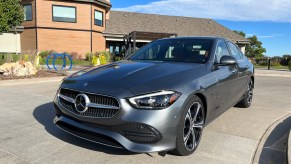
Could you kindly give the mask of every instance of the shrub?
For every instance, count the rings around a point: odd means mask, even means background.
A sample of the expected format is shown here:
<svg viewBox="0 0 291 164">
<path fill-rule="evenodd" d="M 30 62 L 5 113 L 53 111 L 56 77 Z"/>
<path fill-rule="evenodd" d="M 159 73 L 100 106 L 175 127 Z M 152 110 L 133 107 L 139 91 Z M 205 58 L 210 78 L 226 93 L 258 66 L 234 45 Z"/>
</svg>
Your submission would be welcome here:
<svg viewBox="0 0 291 164">
<path fill-rule="evenodd" d="M 85 59 L 86 61 L 90 61 L 91 62 L 92 61 L 93 53 L 89 52 L 86 53 L 86 58 Z"/>
<path fill-rule="evenodd" d="M 50 55 L 50 52 L 48 51 L 42 51 L 38 54 L 43 58 L 45 58 Z"/>
<path fill-rule="evenodd" d="M 291 69 L 291 59 L 288 63 L 288 67 L 290 71 Z"/>
<path fill-rule="evenodd" d="M 81 55 L 80 55 L 76 52 L 71 52 L 69 55 L 71 56 L 72 60 L 81 60 Z M 66 53 L 66 52 L 65 51 L 65 53 Z"/>
<path fill-rule="evenodd" d="M 43 57 L 43 59 L 48 57 L 50 54 L 57 53 L 55 50 L 44 50 L 46 51 L 42 51 L 39 53 L 39 57 L 40 55 L 42 59 Z"/>
<path fill-rule="evenodd" d="M 267 66 L 268 64 L 268 60 L 261 60 L 257 62 L 259 65 L 263 66 Z"/>
<path fill-rule="evenodd" d="M 108 62 L 112 61 L 112 57 L 110 53 L 111 52 L 105 51 L 100 51 L 99 54 L 103 54 L 105 57 L 107 62 Z"/>
<path fill-rule="evenodd" d="M 98 59 L 97 55 L 92 55 L 92 59 L 91 63 L 94 67 L 95 66 L 98 64 Z"/>
<path fill-rule="evenodd" d="M 102 65 L 107 64 L 107 59 L 105 55 L 104 54 L 100 54 L 99 56 L 100 64 Z"/>
<path fill-rule="evenodd" d="M 291 62 L 291 55 L 283 55 L 282 59 L 280 63 L 280 64 L 284 66 L 288 66 L 289 62 L 290 60 Z"/>
<path fill-rule="evenodd" d="M 273 61 L 272 63 L 271 61 L 271 66 L 281 66 L 280 62 L 277 62 Z"/>
<path fill-rule="evenodd" d="M 115 61 L 119 61 L 122 60 L 122 57 L 118 56 L 116 56 L 112 59 Z"/>
</svg>

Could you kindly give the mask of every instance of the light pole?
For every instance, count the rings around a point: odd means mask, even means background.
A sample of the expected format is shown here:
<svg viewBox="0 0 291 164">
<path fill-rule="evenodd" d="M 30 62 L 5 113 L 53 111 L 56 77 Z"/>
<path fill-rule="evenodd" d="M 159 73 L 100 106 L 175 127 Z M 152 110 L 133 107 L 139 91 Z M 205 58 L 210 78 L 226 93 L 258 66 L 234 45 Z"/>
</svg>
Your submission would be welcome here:
<svg viewBox="0 0 291 164">
<path fill-rule="evenodd" d="M 268 56 L 268 70 L 270 70 L 271 60 L 270 56 L 269 58 Z"/>
</svg>

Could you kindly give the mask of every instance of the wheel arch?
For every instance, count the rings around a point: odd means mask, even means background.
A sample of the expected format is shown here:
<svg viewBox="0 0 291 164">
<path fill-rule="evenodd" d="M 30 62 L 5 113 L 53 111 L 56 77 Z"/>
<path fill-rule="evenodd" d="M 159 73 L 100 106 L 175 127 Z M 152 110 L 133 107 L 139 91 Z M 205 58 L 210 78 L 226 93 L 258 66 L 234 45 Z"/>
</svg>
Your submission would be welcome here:
<svg viewBox="0 0 291 164">
<path fill-rule="evenodd" d="M 251 79 L 253 82 L 253 86 L 254 88 L 255 80 L 255 79 L 253 75 L 252 74 Z"/>
<path fill-rule="evenodd" d="M 200 98 L 202 102 L 204 107 L 205 117 L 205 122 L 207 119 L 207 100 L 205 96 L 201 93 L 196 93 L 194 94 Z"/>
</svg>

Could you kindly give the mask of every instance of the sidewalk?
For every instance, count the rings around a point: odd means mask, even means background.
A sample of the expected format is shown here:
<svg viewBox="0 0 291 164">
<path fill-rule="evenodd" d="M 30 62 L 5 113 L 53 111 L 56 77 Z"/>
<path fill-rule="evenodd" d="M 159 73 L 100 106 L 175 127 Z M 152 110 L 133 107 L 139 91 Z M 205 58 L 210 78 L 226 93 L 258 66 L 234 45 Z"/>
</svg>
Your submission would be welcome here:
<svg viewBox="0 0 291 164">
<path fill-rule="evenodd" d="M 72 74 L 76 72 L 84 69 L 87 68 L 91 67 L 92 66 L 88 66 L 76 65 L 77 66 L 73 65 L 71 70 L 66 69 L 68 68 L 63 69 L 57 68 L 60 69 L 56 71 L 51 64 L 50 67 L 52 69 L 48 69 L 46 65 L 42 65 L 41 67 L 45 70 L 49 70 L 53 72 L 59 72 L 65 74 L 67 76 Z"/>
</svg>

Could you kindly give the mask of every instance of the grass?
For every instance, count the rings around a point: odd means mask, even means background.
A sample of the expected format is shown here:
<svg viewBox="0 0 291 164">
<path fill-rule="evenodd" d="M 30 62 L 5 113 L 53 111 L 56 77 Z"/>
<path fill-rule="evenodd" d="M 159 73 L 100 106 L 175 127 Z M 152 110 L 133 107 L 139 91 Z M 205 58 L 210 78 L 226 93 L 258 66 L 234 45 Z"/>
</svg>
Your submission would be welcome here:
<svg viewBox="0 0 291 164">
<path fill-rule="evenodd" d="M 274 69 L 276 70 L 277 69 L 287 69 L 288 71 L 288 66 L 284 66 L 280 65 L 278 66 L 272 66 L 269 68 Z M 266 68 L 267 70 L 268 66 L 257 65 L 257 64 L 253 66 L 256 68 Z"/>
<path fill-rule="evenodd" d="M 21 55 L 13 54 L 0 54 L 0 65 L 4 64 L 7 60 L 7 58 L 11 58 L 12 56 L 12 60 L 16 62 L 17 61 L 19 60 L 20 56 Z"/>
<path fill-rule="evenodd" d="M 92 64 L 88 61 L 82 60 L 73 60 L 73 66 L 76 65 L 88 66 Z M 55 62 L 56 65 L 61 65 L 63 64 L 63 60 L 61 59 L 57 59 Z M 52 65 L 53 59 L 49 59 L 48 63 L 51 65 Z M 46 60 L 45 58 L 41 64 L 45 65 L 46 64 Z M 71 61 L 67 60 L 66 61 L 67 66 L 71 63 L 69 62 Z"/>
</svg>

